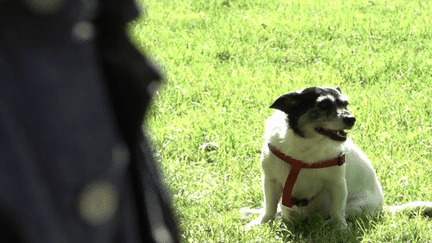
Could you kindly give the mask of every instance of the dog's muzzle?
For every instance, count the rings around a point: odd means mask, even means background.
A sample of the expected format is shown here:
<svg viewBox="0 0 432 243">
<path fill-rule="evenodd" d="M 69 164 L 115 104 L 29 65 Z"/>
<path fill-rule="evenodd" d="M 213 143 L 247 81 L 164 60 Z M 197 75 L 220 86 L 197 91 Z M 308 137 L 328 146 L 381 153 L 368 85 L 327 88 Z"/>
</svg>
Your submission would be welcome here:
<svg viewBox="0 0 432 243">
<path fill-rule="evenodd" d="M 356 121 L 356 118 L 353 116 L 345 116 L 347 117 L 343 117 L 343 121 L 344 123 L 348 128 L 349 129 L 353 127 Z"/>
<path fill-rule="evenodd" d="M 329 129 L 322 127 L 316 127 L 315 130 L 317 132 L 328 137 L 333 140 L 342 142 L 347 140 L 347 133 L 343 129 L 341 130 L 337 130 Z M 346 129 L 350 129 L 354 126 L 356 119 L 354 116 L 345 116 L 347 117 L 343 117 L 343 123 L 345 124 L 346 128 Z"/>
<path fill-rule="evenodd" d="M 340 142 L 346 141 L 347 137 L 347 132 L 346 132 L 343 130 L 338 130 L 326 129 L 322 127 L 319 127 L 315 128 L 315 131 L 330 138 L 331 139 L 337 141 L 342 141 Z"/>
</svg>

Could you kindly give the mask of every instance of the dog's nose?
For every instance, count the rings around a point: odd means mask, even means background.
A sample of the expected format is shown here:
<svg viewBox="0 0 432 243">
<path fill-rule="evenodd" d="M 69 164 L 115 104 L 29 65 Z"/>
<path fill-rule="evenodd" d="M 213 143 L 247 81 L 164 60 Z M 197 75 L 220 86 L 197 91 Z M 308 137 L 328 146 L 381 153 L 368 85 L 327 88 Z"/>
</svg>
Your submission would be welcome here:
<svg viewBox="0 0 432 243">
<path fill-rule="evenodd" d="M 353 116 L 347 116 L 349 117 L 345 117 L 344 116 L 343 121 L 347 126 L 351 127 L 355 124 L 356 118 Z"/>
</svg>

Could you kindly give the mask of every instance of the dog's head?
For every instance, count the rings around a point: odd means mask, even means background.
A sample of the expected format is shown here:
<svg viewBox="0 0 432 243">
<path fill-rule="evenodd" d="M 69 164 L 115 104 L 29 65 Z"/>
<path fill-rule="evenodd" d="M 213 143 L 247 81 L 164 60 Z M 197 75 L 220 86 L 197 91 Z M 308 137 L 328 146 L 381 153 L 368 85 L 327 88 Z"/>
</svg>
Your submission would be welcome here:
<svg viewBox="0 0 432 243">
<path fill-rule="evenodd" d="M 340 88 L 320 87 L 312 87 L 306 89 L 285 94 L 279 97 L 270 107 L 280 110 L 288 114 L 289 126 L 293 129 L 294 133 L 302 137 L 313 137 L 319 134 L 324 135 L 333 140 L 342 142 L 346 140 L 347 133 L 344 130 L 353 128 L 356 118 L 347 110 L 348 98 L 342 94 Z"/>
</svg>

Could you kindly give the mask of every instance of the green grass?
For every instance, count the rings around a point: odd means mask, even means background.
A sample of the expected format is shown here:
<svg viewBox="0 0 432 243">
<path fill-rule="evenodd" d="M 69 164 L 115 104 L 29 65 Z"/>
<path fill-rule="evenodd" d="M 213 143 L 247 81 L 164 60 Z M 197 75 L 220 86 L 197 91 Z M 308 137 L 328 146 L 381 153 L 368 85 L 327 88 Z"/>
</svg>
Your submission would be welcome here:
<svg viewBox="0 0 432 243">
<path fill-rule="evenodd" d="M 357 119 L 356 127 L 348 134 L 369 157 L 375 167 L 385 194 L 385 204 L 392 205 L 417 200 L 432 200 L 431 109 L 432 99 L 432 31 L 432 1 L 392 0 L 388 1 L 328 0 L 273 0 L 210 0 L 206 1 L 176 0 L 146 0 L 147 15 L 131 24 L 129 29 L 132 39 L 140 49 L 158 62 L 165 75 L 165 82 L 155 99 L 146 123 L 171 192 L 184 242 L 387 242 L 432 242 L 432 223 L 430 218 L 403 214 L 395 216 L 384 215 L 369 222 L 362 220 L 352 221 L 353 231 L 343 236 L 317 222 L 308 226 L 282 227 L 278 224 L 271 227 L 267 225 L 244 232 L 243 227 L 256 216 L 243 217 L 238 209 L 261 207 L 262 201 L 259 159 L 265 120 L 273 112 L 268 107 L 275 98 L 284 93 L 311 86 L 339 86 L 350 98 L 351 108 Z"/>
</svg>

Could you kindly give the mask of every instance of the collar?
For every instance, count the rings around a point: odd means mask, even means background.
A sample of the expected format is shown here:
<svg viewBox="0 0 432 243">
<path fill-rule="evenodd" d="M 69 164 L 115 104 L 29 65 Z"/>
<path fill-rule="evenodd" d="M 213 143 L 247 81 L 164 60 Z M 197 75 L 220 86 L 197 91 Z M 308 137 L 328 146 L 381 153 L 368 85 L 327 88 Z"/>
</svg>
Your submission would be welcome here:
<svg viewBox="0 0 432 243">
<path fill-rule="evenodd" d="M 340 166 L 345 163 L 345 155 L 346 154 L 342 153 L 337 157 L 328 161 L 320 162 L 321 163 L 308 164 L 296 159 L 286 155 L 273 146 L 269 142 L 268 146 L 271 152 L 280 159 L 287 163 L 291 165 L 291 168 L 285 184 L 283 193 L 282 204 L 287 207 L 292 207 L 295 203 L 292 198 L 292 190 L 299 173 L 302 168 L 322 168 L 334 166 L 338 165 Z"/>
</svg>

